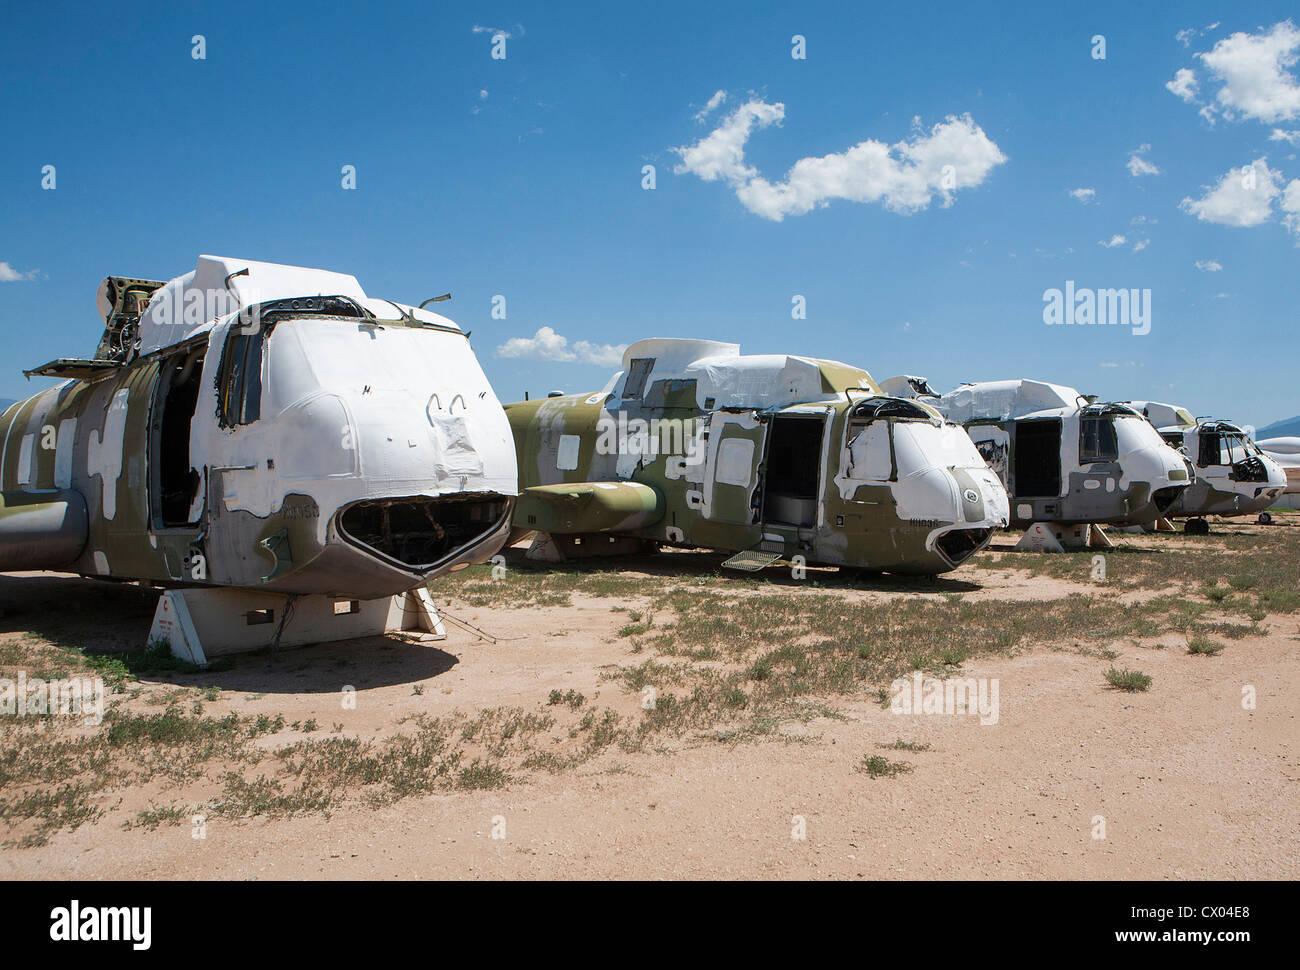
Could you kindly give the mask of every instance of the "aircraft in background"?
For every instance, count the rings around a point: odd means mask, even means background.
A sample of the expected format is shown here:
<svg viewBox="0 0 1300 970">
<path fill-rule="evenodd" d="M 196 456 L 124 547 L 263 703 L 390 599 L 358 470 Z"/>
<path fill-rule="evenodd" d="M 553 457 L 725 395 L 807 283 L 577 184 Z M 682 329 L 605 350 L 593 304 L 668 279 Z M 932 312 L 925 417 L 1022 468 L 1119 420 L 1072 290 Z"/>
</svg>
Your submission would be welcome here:
<svg viewBox="0 0 1300 970">
<path fill-rule="evenodd" d="M 516 537 L 537 533 L 529 556 L 552 559 L 674 546 L 711 548 L 737 553 L 723 565 L 755 571 L 781 558 L 899 573 L 934 574 L 952 570 L 988 544 L 994 530 L 1007 524 L 1007 495 L 963 431 L 926 404 L 886 396 L 866 370 L 836 362 L 792 355 L 741 355 L 739 345 L 702 340 L 648 339 L 630 345 L 620 370 L 596 393 L 556 396 L 506 405 L 518 456 L 520 495 L 514 514 Z"/>
<path fill-rule="evenodd" d="M 1186 518 L 1185 532 L 1205 535 L 1209 530 L 1208 515 L 1232 516 L 1259 513 L 1261 523 L 1272 522 L 1266 511 L 1288 486 L 1285 470 L 1274 458 L 1264 453 L 1242 428 L 1227 421 L 1195 418 L 1186 408 L 1160 402 L 1134 401 L 1129 404 L 1144 415 L 1170 445 L 1183 451 L 1195 468 L 1195 480 L 1168 512 L 1166 516 Z"/>
<path fill-rule="evenodd" d="M 1012 524 L 1029 529 L 1043 523 L 1060 541 L 1090 541 L 1081 527 L 1106 524 L 1125 525 L 1149 522 L 1165 515 L 1192 480 L 1186 460 L 1160 437 L 1142 415 L 1127 405 L 1096 402 L 1065 386 L 1025 379 L 964 384 L 939 396 L 922 377 L 900 376 L 883 382 L 885 391 L 927 401 L 947 418 L 966 428 L 980 453 L 998 475 L 1010 494 Z"/>
<path fill-rule="evenodd" d="M 191 619 L 214 618 L 206 640 L 213 646 L 228 633 L 215 618 L 247 615 L 261 625 L 283 604 L 276 641 L 293 642 L 286 597 L 336 598 L 326 615 L 365 616 L 338 624 L 372 624 L 379 608 L 360 604 L 405 593 L 448 571 L 487 559 L 506 541 L 517 489 L 513 446 L 505 415 L 462 332 L 452 321 L 432 312 L 369 297 L 350 274 L 201 255 L 194 270 L 167 282 L 109 276 L 99 288 L 98 303 L 106 328 L 90 359 L 59 359 L 25 373 L 63 381 L 6 409 L 0 419 L 0 570 L 59 570 L 170 587 L 254 591 L 261 608 L 245 610 L 249 598 L 191 600 Z M 304 602 L 296 607 L 304 637 L 338 639 L 309 624 Z"/>
<path fill-rule="evenodd" d="M 1280 436 L 1261 440 L 1256 443 L 1264 452 L 1284 470 L 1287 484 L 1282 494 L 1275 502 L 1275 507 L 1300 508 L 1300 436 Z"/>
</svg>

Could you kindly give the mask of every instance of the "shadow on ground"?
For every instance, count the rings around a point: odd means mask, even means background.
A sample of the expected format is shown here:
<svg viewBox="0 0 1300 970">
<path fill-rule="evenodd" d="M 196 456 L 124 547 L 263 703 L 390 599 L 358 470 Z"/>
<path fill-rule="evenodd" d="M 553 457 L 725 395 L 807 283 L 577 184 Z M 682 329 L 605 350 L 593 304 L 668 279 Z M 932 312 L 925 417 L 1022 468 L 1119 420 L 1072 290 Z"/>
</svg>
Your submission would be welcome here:
<svg viewBox="0 0 1300 970">
<path fill-rule="evenodd" d="M 428 642 L 413 642 L 398 635 L 373 637 L 283 650 L 273 654 L 263 652 L 218 659 L 208 671 L 152 670 L 143 655 L 159 592 L 156 588 L 47 573 L 31 573 L 18 575 L 0 574 L 0 637 L 18 637 L 31 633 L 63 649 L 119 658 L 140 682 L 267 693 L 337 692 L 344 683 L 362 689 L 421 681 L 443 674 L 459 662 L 455 656 Z"/>
<path fill-rule="evenodd" d="M 717 592 L 725 592 L 727 582 L 735 582 L 739 588 L 754 582 L 776 587 L 873 590 L 889 592 L 969 592 L 983 588 L 980 584 L 946 574 L 938 577 L 910 576 L 834 567 L 807 566 L 804 578 L 795 579 L 789 565 L 774 565 L 753 573 L 723 569 L 722 564 L 731 554 L 709 550 L 665 548 L 656 553 L 595 557 L 563 563 L 532 562 L 525 558 L 526 543 L 505 550 L 508 568 L 520 572 L 540 574 L 551 572 L 573 575 L 641 575 L 666 579 L 717 579 Z M 437 582 L 430 586 L 437 599 Z"/>
</svg>

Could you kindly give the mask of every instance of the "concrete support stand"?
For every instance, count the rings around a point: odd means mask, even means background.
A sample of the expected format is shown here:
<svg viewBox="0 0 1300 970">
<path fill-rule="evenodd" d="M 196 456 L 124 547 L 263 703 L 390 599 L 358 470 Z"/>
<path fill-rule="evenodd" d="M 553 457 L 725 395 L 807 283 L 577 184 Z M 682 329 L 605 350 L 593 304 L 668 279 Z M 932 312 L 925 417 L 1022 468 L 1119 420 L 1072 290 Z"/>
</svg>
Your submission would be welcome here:
<svg viewBox="0 0 1300 970">
<path fill-rule="evenodd" d="M 290 597 L 248 590 L 216 588 L 170 590 L 163 593 L 157 604 L 148 642 L 166 641 L 175 657 L 202 667 L 218 656 L 262 650 L 272 645 L 278 629 L 280 649 L 401 632 L 420 634 L 420 639 L 441 640 L 447 635 L 427 589 L 421 587 L 396 596 L 373 600 L 352 600 L 321 596 Z"/>
<path fill-rule="evenodd" d="M 1015 547 L 1020 551 L 1045 552 L 1063 552 L 1069 549 L 1099 548 L 1104 549 L 1113 549 L 1113 543 L 1099 525 L 1086 523 L 1078 524 L 1066 524 L 1047 522 L 1035 522 L 1025 533 Z"/>
</svg>

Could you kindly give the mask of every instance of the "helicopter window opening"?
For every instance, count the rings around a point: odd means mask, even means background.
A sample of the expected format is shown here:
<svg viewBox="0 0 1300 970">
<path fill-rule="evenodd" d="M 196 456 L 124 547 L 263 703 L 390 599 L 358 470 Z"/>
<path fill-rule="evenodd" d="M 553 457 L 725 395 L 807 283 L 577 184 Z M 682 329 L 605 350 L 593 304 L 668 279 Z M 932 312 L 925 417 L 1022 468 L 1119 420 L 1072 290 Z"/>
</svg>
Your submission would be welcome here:
<svg viewBox="0 0 1300 970">
<path fill-rule="evenodd" d="M 1204 467 L 1219 465 L 1225 463 L 1221 461 L 1219 436 L 1217 432 L 1209 431 L 1202 431 L 1199 437 L 1199 449 L 1198 464 Z"/>
<path fill-rule="evenodd" d="M 902 419 L 931 420 L 932 414 L 910 400 L 874 396 L 855 404 L 850 412 L 851 417 L 855 419 L 868 419 L 882 417 L 893 417 Z"/>
<path fill-rule="evenodd" d="M 766 465 L 764 521 L 781 523 L 801 527 L 812 527 L 816 521 L 816 510 L 819 491 L 821 455 L 825 419 L 779 415 L 773 418 Z"/>
<path fill-rule="evenodd" d="M 639 358 L 631 360 L 622 396 L 624 400 L 639 399 L 643 397 L 647 380 L 655 362 L 655 358 Z"/>
<path fill-rule="evenodd" d="M 218 377 L 219 423 L 224 428 L 253 423 L 260 417 L 264 331 L 260 328 L 251 333 L 233 330 L 227 339 Z"/>
<path fill-rule="evenodd" d="M 893 458 L 889 423 L 884 420 L 870 420 L 863 422 L 855 419 L 850 421 L 846 436 L 846 448 L 849 454 L 848 478 L 859 481 L 891 481 L 894 476 Z"/>
<path fill-rule="evenodd" d="M 1081 418 L 1080 463 L 1104 461 L 1113 461 L 1118 459 L 1118 444 L 1113 420 L 1107 416 L 1085 416 Z"/>
<path fill-rule="evenodd" d="M 1018 497 L 1059 497 L 1061 489 L 1061 421 L 1054 419 L 1017 421 L 1014 448 L 1014 494 Z"/>
<path fill-rule="evenodd" d="M 1184 446 L 1183 434 L 1177 432 L 1173 432 L 1162 435 L 1163 440 L 1169 445 L 1176 450 L 1181 450 Z"/>
<path fill-rule="evenodd" d="M 345 509 L 336 520 L 342 538 L 377 556 L 404 566 L 425 570 L 480 542 L 500 527 L 510 514 L 513 501 L 494 493 L 459 493 L 435 498 L 423 497 L 361 501 Z"/>
<path fill-rule="evenodd" d="M 1231 465 L 1243 459 L 1244 455 L 1239 442 L 1234 441 L 1233 435 L 1220 435 L 1220 465 Z"/>
<path fill-rule="evenodd" d="M 201 483 L 200 473 L 192 467 L 190 451 L 191 427 L 198 400 L 204 353 L 189 355 L 179 355 L 168 359 L 162 366 L 160 391 L 161 419 L 154 426 L 154 454 L 157 467 L 157 503 L 154 510 L 165 528 L 191 524 L 191 511 Z"/>
</svg>

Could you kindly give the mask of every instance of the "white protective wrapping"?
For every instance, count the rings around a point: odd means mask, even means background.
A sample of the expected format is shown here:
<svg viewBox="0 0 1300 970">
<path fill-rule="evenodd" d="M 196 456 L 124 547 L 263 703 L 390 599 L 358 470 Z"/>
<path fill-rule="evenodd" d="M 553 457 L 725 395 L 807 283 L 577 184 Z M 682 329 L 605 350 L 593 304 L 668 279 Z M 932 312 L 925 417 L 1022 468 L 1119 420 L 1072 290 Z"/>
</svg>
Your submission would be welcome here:
<svg viewBox="0 0 1300 970">
<path fill-rule="evenodd" d="M 1144 401 L 1130 401 L 1129 405 L 1142 414 L 1157 428 L 1162 430 L 1183 429 L 1194 427 L 1197 423 L 1194 417 L 1184 407 L 1160 402 Z"/>
<path fill-rule="evenodd" d="M 696 380 L 697 405 L 702 409 L 723 408 L 767 409 L 791 404 L 837 399 L 840 393 L 824 389 L 820 359 L 788 355 L 741 355 L 739 345 L 713 341 L 664 338 L 649 338 L 630 345 L 624 353 L 623 369 L 611 389 L 622 397 L 632 360 L 652 358 L 655 362 L 643 386 L 646 391 L 656 382 L 667 379 Z M 878 389 L 866 371 L 859 370 L 862 385 L 873 391 Z M 713 401 L 712 408 L 705 408 L 710 397 Z"/>
<path fill-rule="evenodd" d="M 355 278 L 347 274 L 225 257 L 200 255 L 195 270 L 169 281 L 153 295 L 140 324 L 140 356 L 183 341 L 210 327 L 219 319 L 247 306 L 282 298 L 341 295 L 364 302 L 366 295 Z"/>
<path fill-rule="evenodd" d="M 1008 420 L 1046 412 L 1057 413 L 1076 410 L 1080 405 L 1080 396 L 1076 390 L 1065 386 L 1025 379 L 1016 379 L 963 385 L 941 396 L 936 406 L 950 420 L 962 425 L 974 420 Z"/>
</svg>

